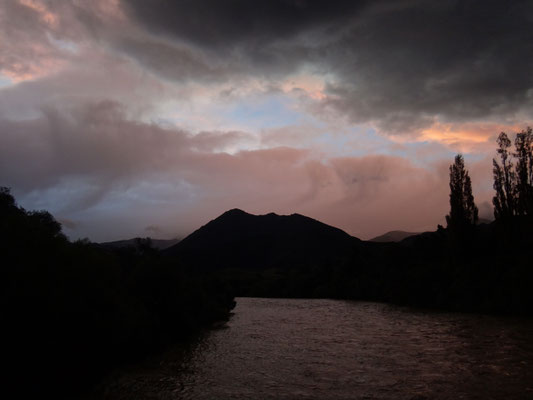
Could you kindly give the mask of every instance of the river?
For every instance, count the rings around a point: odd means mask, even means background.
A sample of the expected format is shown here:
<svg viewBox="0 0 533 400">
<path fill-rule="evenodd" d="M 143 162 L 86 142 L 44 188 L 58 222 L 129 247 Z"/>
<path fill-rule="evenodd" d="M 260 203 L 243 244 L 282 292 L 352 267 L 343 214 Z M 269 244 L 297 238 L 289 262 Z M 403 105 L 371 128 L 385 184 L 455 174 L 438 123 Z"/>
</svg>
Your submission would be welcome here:
<svg viewBox="0 0 533 400">
<path fill-rule="evenodd" d="M 113 399 L 354 399 L 533 399 L 533 319 L 425 311 L 377 303 L 325 300 L 239 298 L 233 315 L 225 326 L 207 333 L 188 347 L 174 349 L 140 367 L 133 368 L 116 376 L 101 389 L 101 398 Z"/>
</svg>

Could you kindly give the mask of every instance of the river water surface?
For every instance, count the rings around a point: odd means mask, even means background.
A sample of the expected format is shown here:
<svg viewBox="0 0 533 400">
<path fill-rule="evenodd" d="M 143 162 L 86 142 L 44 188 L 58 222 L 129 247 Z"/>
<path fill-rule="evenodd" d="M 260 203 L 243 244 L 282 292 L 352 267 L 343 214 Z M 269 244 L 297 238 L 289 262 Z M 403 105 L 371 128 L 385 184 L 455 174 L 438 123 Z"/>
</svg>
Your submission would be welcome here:
<svg viewBox="0 0 533 400">
<path fill-rule="evenodd" d="M 449 313 L 436 313 L 376 303 L 323 300 L 304 300 L 239 298 L 234 313 L 226 326 L 207 333 L 189 347 L 176 349 L 155 360 L 117 376 L 101 390 L 107 399 L 428 399 L 533 399 L 533 320 L 528 319 Z"/>
</svg>

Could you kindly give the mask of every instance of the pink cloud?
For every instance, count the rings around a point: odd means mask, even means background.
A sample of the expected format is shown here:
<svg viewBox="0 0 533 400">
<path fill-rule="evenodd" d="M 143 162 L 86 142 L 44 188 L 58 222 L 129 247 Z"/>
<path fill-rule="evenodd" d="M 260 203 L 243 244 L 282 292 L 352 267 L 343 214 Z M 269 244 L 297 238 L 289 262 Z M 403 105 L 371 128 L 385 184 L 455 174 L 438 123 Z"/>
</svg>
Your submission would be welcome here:
<svg viewBox="0 0 533 400">
<path fill-rule="evenodd" d="M 60 188 L 76 187 L 83 184 L 86 189 L 76 191 L 70 202 L 65 198 L 52 204 L 64 204 L 61 214 L 65 219 L 80 220 L 75 213 L 97 213 L 112 204 L 123 204 L 119 212 L 107 218 L 129 218 L 126 224 L 114 224 L 129 232 L 119 232 L 125 236 L 139 234 L 148 225 L 156 224 L 172 234 L 188 233 L 228 209 L 237 207 L 253 213 L 302 213 L 342 228 L 359 237 L 368 238 L 393 229 L 415 230 L 434 229 L 448 211 L 448 163 L 443 162 L 430 168 L 417 167 L 408 159 L 392 156 L 373 156 L 332 158 L 308 150 L 284 147 L 239 152 L 232 154 L 216 151 L 228 143 L 247 139 L 246 133 L 226 132 L 206 132 L 198 136 L 182 130 L 138 122 L 130 119 L 118 103 L 103 102 L 59 111 L 50 108 L 38 119 L 23 121 L 2 121 L 2 131 L 9 132 L 1 137 L 2 181 L 28 194 L 39 190 L 52 196 L 70 192 Z M 472 166 L 473 182 L 485 175 L 481 164 Z M 83 221 L 83 229 L 99 229 L 89 226 L 92 222 Z"/>
</svg>

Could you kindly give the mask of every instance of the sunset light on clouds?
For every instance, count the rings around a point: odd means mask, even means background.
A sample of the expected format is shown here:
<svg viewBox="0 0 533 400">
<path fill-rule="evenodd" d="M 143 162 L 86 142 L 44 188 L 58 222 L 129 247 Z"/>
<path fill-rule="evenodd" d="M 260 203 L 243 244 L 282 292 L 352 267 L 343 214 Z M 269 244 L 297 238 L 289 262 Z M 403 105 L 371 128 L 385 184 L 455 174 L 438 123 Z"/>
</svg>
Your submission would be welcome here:
<svg viewBox="0 0 533 400">
<path fill-rule="evenodd" d="M 70 238 L 88 237 L 98 242 L 139 236 L 182 237 L 230 208 L 240 208 L 251 213 L 305 214 L 365 239 L 396 229 L 411 231 L 434 230 L 449 210 L 448 168 L 457 152 L 464 154 L 481 218 L 492 218 L 491 165 L 498 133 L 522 131 L 533 119 L 533 8 L 529 2 L 385 1 L 277 1 L 7 0 L 0 2 L 0 186 L 9 186 L 21 205 L 28 209 L 48 209 L 62 224 Z"/>
</svg>

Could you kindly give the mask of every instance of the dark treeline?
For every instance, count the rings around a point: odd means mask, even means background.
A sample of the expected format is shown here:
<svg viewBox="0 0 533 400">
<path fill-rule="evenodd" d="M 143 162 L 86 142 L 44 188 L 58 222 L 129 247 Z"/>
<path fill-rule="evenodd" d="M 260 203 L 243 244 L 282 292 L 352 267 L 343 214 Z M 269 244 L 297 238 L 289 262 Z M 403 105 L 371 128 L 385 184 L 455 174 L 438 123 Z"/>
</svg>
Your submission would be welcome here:
<svg viewBox="0 0 533 400">
<path fill-rule="evenodd" d="M 257 247 L 273 249 L 275 257 L 269 255 L 261 256 L 240 253 L 218 252 L 216 244 L 204 241 L 214 248 L 217 256 L 201 258 L 196 267 L 210 270 L 212 274 L 228 281 L 237 296 L 299 298 L 326 298 L 389 302 L 420 307 L 460 311 L 492 313 L 533 314 L 533 270 L 531 266 L 531 251 L 533 240 L 530 222 L 517 220 L 511 230 L 497 222 L 473 226 L 466 234 L 461 233 L 462 242 L 458 241 L 457 235 L 442 227 L 436 231 L 410 237 L 398 243 L 381 243 L 354 241 L 345 241 L 343 249 L 336 248 L 334 256 L 329 245 L 306 246 L 304 241 L 285 246 L 272 242 L 269 237 L 262 237 Z M 189 249 L 183 248 L 176 256 L 191 259 Z M 317 254 L 322 250 L 325 257 L 307 257 L 307 251 Z M 248 216 L 252 220 L 257 216 Z"/>
<path fill-rule="evenodd" d="M 1 389 L 10 393 L 10 398 L 26 398 L 32 395 L 55 398 L 69 397 L 81 390 L 86 390 L 112 368 L 140 359 L 174 341 L 187 338 L 214 322 L 227 319 L 234 302 L 233 297 L 223 283 L 162 259 L 158 251 L 151 247 L 149 240 L 139 240 L 136 246 L 112 250 L 85 241 L 69 242 L 62 233 L 60 224 L 46 211 L 27 211 L 17 205 L 8 189 L 0 188 L 0 237 L 1 271 L 2 363 L 8 371 Z"/>
</svg>

